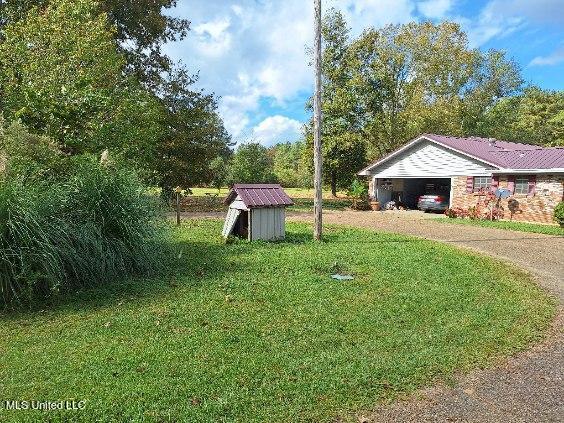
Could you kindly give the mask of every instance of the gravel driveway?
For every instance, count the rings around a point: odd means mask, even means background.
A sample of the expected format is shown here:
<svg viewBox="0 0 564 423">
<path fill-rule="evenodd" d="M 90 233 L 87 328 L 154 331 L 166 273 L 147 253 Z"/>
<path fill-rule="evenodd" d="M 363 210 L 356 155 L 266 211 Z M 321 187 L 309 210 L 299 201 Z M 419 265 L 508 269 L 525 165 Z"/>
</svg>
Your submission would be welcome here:
<svg viewBox="0 0 564 423">
<path fill-rule="evenodd" d="M 417 214 L 397 212 L 360 212 L 346 211 L 324 213 L 324 223 L 334 223 L 405 234 L 436 240 L 475 250 L 516 264 L 530 271 L 539 284 L 556 296 L 560 301 L 559 312 L 550 334 L 545 342 L 506 360 L 498 367 L 475 371 L 458 378 L 454 387 L 438 386 L 422 390 L 408 399 L 379 407 L 365 416 L 359 416 L 360 421 L 389 422 L 434 422 L 438 421 L 475 422 L 564 422 L 564 334 L 562 329 L 564 321 L 564 237 L 444 223 Z M 289 220 L 312 221 L 312 214 L 290 214 Z"/>
</svg>

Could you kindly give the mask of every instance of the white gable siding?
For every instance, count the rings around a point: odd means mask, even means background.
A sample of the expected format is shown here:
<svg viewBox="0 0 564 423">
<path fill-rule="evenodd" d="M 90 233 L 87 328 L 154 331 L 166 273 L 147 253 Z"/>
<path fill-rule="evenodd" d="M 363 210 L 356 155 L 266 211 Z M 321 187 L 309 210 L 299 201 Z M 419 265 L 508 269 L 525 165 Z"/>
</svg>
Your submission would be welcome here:
<svg viewBox="0 0 564 423">
<path fill-rule="evenodd" d="M 429 141 L 421 141 L 392 159 L 371 170 L 370 174 L 378 178 L 419 177 L 442 177 L 475 175 L 489 175 L 494 168 L 480 162 L 436 144 Z"/>
<path fill-rule="evenodd" d="M 229 207 L 232 209 L 244 210 L 248 210 L 246 206 L 239 195 L 237 195 L 237 196 L 230 205 Z"/>
</svg>

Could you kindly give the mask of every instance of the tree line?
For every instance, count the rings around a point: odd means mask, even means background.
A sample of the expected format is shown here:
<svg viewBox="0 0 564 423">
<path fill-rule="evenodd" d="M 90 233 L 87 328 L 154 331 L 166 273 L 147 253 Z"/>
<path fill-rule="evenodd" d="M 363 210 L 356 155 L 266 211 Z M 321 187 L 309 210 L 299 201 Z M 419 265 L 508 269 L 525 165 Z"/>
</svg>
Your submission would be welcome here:
<svg viewBox="0 0 564 423">
<path fill-rule="evenodd" d="M 188 21 L 167 16 L 166 10 L 176 5 L 176 0 L 11 0 L 0 5 L 0 106 L 5 128 L 17 121 L 33 134 L 49 137 L 65 157 L 100 153 L 106 149 L 121 161 L 138 170 L 146 184 L 159 185 L 166 192 L 177 186 L 216 185 L 220 183 L 278 181 L 287 186 L 311 185 L 313 160 L 311 121 L 305 124 L 303 140 L 295 144 L 281 143 L 269 149 L 249 142 L 236 150 L 217 110 L 217 96 L 195 88 L 198 76 L 163 53 L 163 44 L 186 37 L 191 27 Z M 413 23 L 366 29 L 354 38 L 341 12 L 331 9 L 323 20 L 323 140 L 324 180 L 333 192 L 350 186 L 357 170 L 419 134 L 429 132 L 458 136 L 482 136 L 543 145 L 564 145 L 564 93 L 526 85 L 518 65 L 502 51 L 469 49 L 467 36 L 456 23 Z"/>
<path fill-rule="evenodd" d="M 564 92 L 546 90 L 525 84 L 518 64 L 503 51 L 493 50 L 484 51 L 469 48 L 467 36 L 456 23 L 446 22 L 435 24 L 428 22 L 386 26 L 380 29 L 368 28 L 354 38 L 343 16 L 338 10 L 332 10 L 324 16 L 323 27 L 324 48 L 323 57 L 323 137 L 324 177 L 333 192 L 350 184 L 356 172 L 369 162 L 383 156 L 421 133 L 435 133 L 456 136 L 480 136 L 550 146 L 564 146 Z M 312 160 L 312 122 L 306 126 L 305 136 L 308 147 L 304 151 Z"/>
</svg>

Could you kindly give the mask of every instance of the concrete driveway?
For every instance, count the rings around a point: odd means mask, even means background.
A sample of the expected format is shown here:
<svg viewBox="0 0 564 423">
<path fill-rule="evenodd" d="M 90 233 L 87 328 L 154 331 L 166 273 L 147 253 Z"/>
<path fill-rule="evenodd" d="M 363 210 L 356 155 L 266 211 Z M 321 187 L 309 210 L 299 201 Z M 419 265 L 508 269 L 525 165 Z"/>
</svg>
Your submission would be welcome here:
<svg viewBox="0 0 564 423">
<path fill-rule="evenodd" d="M 498 367 L 475 371 L 459 377 L 454 387 L 436 386 L 422 390 L 406 400 L 379 407 L 360 420 L 379 422 L 441 422 L 446 421 L 469 422 L 564 422 L 564 335 L 563 331 L 564 277 L 564 237 L 537 234 L 438 222 L 431 216 L 408 212 L 362 212 L 346 211 L 324 213 L 324 223 L 340 224 L 417 236 L 468 248 L 509 262 L 528 270 L 539 284 L 558 298 L 560 302 L 559 312 L 548 338 L 541 344 L 508 359 Z M 297 221 L 312 221 L 312 214 L 290 214 L 289 219 Z"/>
</svg>

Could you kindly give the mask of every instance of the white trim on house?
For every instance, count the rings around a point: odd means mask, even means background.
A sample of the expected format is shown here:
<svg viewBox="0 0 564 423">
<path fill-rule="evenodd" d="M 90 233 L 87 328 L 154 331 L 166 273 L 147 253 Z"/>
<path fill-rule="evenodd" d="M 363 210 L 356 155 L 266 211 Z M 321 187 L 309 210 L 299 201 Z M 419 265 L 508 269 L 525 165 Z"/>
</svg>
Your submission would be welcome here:
<svg viewBox="0 0 564 423">
<path fill-rule="evenodd" d="M 453 206 L 454 190 L 455 178 L 453 177 L 450 178 L 451 183 L 450 184 L 449 203 L 449 208 L 452 208 Z"/>
<path fill-rule="evenodd" d="M 424 140 L 432 143 L 444 148 L 455 152 L 471 158 L 475 160 L 497 169 L 501 168 L 497 165 L 489 162 L 459 150 L 436 141 L 431 138 L 424 136 L 420 136 L 399 149 L 382 159 L 368 166 L 356 174 L 362 176 L 367 176 L 371 175 L 370 171 L 375 168 L 386 162 L 387 162 L 407 150 L 414 145 Z"/>
<path fill-rule="evenodd" d="M 545 174 L 564 173 L 564 168 L 549 168 L 541 169 L 535 168 L 533 169 L 506 169 L 492 170 L 492 174 Z"/>
</svg>

